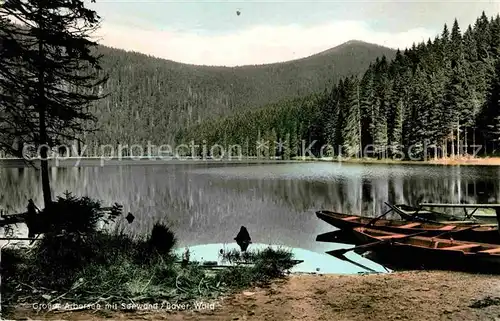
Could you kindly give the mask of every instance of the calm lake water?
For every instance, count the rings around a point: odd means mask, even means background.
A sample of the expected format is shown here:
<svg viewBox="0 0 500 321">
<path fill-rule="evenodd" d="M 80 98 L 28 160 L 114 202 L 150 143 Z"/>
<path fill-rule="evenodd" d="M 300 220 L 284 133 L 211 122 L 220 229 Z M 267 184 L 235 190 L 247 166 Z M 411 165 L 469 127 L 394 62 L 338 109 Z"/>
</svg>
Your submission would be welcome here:
<svg viewBox="0 0 500 321">
<path fill-rule="evenodd" d="M 101 199 L 106 206 L 116 202 L 123 204 L 125 213 L 130 211 L 137 217 L 132 225 L 125 224 L 127 230 L 138 233 L 147 233 L 156 219 L 169 222 L 177 234 L 180 246 L 188 246 L 232 242 L 241 225 L 247 226 L 254 243 L 278 244 L 319 253 L 333 249 L 332 244 L 315 242 L 316 235 L 334 229 L 314 216 L 315 210 L 324 209 L 373 216 L 385 212 L 384 202 L 415 204 L 419 201 L 438 202 L 497 202 L 500 197 L 499 183 L 500 167 L 472 166 L 453 167 L 420 165 L 358 164 L 314 162 L 300 163 L 258 164 L 233 163 L 229 164 L 165 164 L 117 166 L 91 166 L 60 168 L 52 168 L 51 177 L 54 194 L 61 195 L 67 190 L 78 196 L 88 196 Z M 10 213 L 24 211 L 28 199 L 33 198 L 38 205 L 43 204 L 38 172 L 31 168 L 0 168 L 0 207 Z"/>
</svg>

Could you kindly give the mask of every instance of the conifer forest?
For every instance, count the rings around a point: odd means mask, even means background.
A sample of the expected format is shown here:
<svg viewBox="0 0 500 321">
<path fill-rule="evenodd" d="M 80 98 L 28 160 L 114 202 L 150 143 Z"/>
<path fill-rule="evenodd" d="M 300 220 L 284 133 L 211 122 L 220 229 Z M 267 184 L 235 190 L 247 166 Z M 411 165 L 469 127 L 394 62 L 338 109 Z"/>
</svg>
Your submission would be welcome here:
<svg viewBox="0 0 500 321">
<path fill-rule="evenodd" d="M 377 57 L 362 76 L 353 75 L 342 78 L 339 82 L 323 91 L 295 99 L 286 100 L 257 109 L 219 119 L 202 122 L 180 131 L 177 138 L 181 140 L 195 139 L 199 141 L 233 143 L 258 141 L 260 135 L 274 142 L 281 139 L 290 145 L 289 153 L 281 153 L 282 157 L 295 156 L 302 140 L 308 145 L 315 140 L 319 142 L 316 146 L 327 144 L 333 146 L 332 154 L 337 155 L 379 157 L 397 157 L 402 154 L 418 158 L 493 154 L 497 152 L 500 135 L 500 17 L 488 18 L 484 12 L 473 25 L 461 30 L 457 19 L 453 23 L 451 29 L 445 24 L 440 36 L 422 43 L 414 44 L 412 48 L 396 52 L 393 59 L 383 56 Z M 272 153 L 279 154 L 278 150 L 270 149 Z"/>
</svg>

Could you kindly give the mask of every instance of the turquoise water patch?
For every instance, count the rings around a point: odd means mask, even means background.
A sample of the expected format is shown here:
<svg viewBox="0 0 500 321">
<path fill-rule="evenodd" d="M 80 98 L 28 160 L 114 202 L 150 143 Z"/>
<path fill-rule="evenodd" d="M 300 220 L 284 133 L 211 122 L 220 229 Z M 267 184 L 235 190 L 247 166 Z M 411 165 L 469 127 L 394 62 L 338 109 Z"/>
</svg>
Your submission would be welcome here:
<svg viewBox="0 0 500 321">
<path fill-rule="evenodd" d="M 368 270 L 349 262 L 338 259 L 330 255 L 315 252 L 299 248 L 292 248 L 284 246 L 261 244 L 251 244 L 248 251 L 262 250 L 270 247 L 274 249 L 282 249 L 291 251 L 294 255 L 294 259 L 305 261 L 297 265 L 290 271 L 293 273 L 310 273 L 333 274 L 354 274 L 372 272 L 384 273 L 388 272 L 384 267 L 352 252 L 347 253 L 345 256 L 349 259 L 368 268 Z M 239 250 L 239 246 L 235 243 L 227 244 L 218 243 L 216 244 L 209 244 L 193 246 L 189 247 L 190 255 L 190 261 L 194 261 L 205 262 L 209 261 L 216 262 L 220 265 L 228 265 L 228 262 L 223 262 L 219 253 L 222 248 L 226 252 L 234 249 Z M 332 244 L 332 249 L 337 248 L 348 248 L 349 245 Z M 180 248 L 174 252 L 180 256 L 184 252 L 185 248 Z"/>
</svg>

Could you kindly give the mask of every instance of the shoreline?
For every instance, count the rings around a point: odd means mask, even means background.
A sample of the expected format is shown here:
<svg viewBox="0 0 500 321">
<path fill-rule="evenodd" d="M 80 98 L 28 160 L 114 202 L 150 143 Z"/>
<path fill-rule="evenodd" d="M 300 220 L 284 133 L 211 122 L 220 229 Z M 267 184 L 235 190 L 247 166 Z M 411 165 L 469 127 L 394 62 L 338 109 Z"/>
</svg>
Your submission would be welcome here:
<svg viewBox="0 0 500 321">
<path fill-rule="evenodd" d="M 495 157 L 473 158 L 469 157 L 455 158 L 444 158 L 421 161 L 409 160 L 380 159 L 370 158 L 340 158 L 326 157 L 322 158 L 300 157 L 295 157 L 289 160 L 275 159 L 244 158 L 240 159 L 208 159 L 180 158 L 164 159 L 145 157 L 140 158 L 134 157 L 123 157 L 119 158 L 97 157 L 72 157 L 63 159 L 49 159 L 49 167 L 96 167 L 127 165 L 169 165 L 192 164 L 284 164 L 293 163 L 316 162 L 342 164 L 342 163 L 351 164 L 408 165 L 461 166 L 500 166 L 500 157 Z M 25 167 L 30 166 L 27 162 L 20 158 L 0 158 L 0 168 L 19 167 Z M 34 160 L 32 164 L 38 164 L 40 160 Z"/>
<path fill-rule="evenodd" d="M 37 311 L 30 307 L 18 307 L 14 312 L 13 319 L 26 318 L 52 320 L 89 320 L 93 321 L 110 319 L 117 320 L 195 320 L 200 319 L 213 320 L 286 321 L 297 319 L 312 321 L 317 320 L 350 320 L 354 321 L 377 320 L 497 320 L 500 316 L 500 280 L 497 276 L 440 271 L 411 271 L 386 274 L 354 275 L 292 275 L 284 279 L 275 281 L 269 286 L 246 289 L 215 301 L 199 300 L 206 308 L 149 310 L 139 309 L 135 311 L 113 310 L 54 311 L 50 312 Z"/>
<path fill-rule="evenodd" d="M 311 159 L 311 161 L 331 162 L 338 163 L 363 164 L 376 164 L 399 165 L 413 165 L 458 166 L 500 166 L 500 157 L 469 158 L 445 158 L 419 161 L 405 160 L 382 159 L 368 158 L 348 158 L 337 160 L 329 158 L 315 159 Z"/>
</svg>

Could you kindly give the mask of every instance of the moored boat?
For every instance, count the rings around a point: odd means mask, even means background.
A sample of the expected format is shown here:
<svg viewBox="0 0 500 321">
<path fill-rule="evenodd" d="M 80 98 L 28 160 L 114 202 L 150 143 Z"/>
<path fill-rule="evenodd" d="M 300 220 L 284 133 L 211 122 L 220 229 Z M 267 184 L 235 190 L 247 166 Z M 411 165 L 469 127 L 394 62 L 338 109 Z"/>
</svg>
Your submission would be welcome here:
<svg viewBox="0 0 500 321">
<path fill-rule="evenodd" d="M 479 212 L 481 213 L 476 213 L 472 214 L 472 217 L 478 220 L 478 222 L 484 223 L 487 224 L 498 224 L 497 219 L 497 217 L 495 213 L 489 213 Z"/>
<path fill-rule="evenodd" d="M 500 244 L 500 234 L 497 225 L 479 225 L 472 221 L 464 221 L 435 223 L 423 222 L 411 222 L 400 220 L 389 220 L 381 218 L 376 220 L 371 218 L 328 211 L 316 211 L 317 217 L 335 227 L 340 229 L 342 233 L 336 231 L 322 234 L 317 237 L 317 241 L 361 244 L 360 240 L 349 234 L 349 231 L 357 227 L 367 227 L 370 223 L 372 228 L 406 235 L 421 232 L 426 232 L 425 235 L 431 237 L 450 231 L 449 235 L 455 239 L 460 240 L 496 244 Z"/>
<path fill-rule="evenodd" d="M 361 227 L 357 227 L 352 230 L 354 234 L 366 244 L 372 244 L 372 246 L 361 246 L 358 251 L 355 247 L 353 250 L 358 253 L 369 251 L 373 252 L 370 258 L 386 266 L 394 268 L 416 268 L 457 270 L 492 273 L 500 273 L 500 245 L 470 242 L 417 235 L 413 236 L 375 229 Z"/>
</svg>

